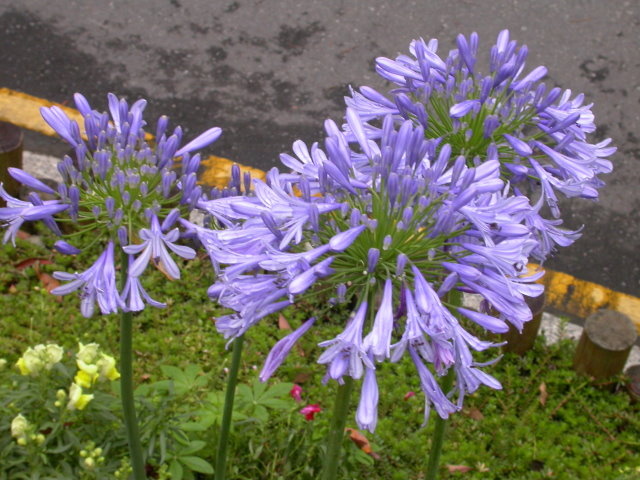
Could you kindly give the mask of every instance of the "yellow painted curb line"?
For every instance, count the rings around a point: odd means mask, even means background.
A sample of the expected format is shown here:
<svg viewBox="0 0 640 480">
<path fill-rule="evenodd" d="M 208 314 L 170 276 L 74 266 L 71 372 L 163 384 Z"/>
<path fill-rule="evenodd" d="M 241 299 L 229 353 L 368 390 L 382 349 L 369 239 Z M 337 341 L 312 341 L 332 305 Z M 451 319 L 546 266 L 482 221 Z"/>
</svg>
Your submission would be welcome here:
<svg viewBox="0 0 640 480">
<path fill-rule="evenodd" d="M 629 295 L 611 290 L 594 283 L 581 280 L 567 274 L 547 269 L 541 281 L 546 287 L 547 305 L 557 310 L 577 317 L 584 318 L 600 309 L 606 308 L 618 311 L 629 316 L 640 333 L 640 299 Z M 0 120 L 12 123 L 22 128 L 38 132 L 50 136 L 56 136 L 55 132 L 44 121 L 40 114 L 40 107 L 57 105 L 72 119 L 81 124 L 83 119 L 79 112 L 72 108 L 23 93 L 0 87 Z M 235 162 L 221 157 L 211 156 L 201 161 L 205 167 L 200 182 L 206 185 L 224 187 L 228 183 L 231 167 Z M 265 171 L 239 164 L 241 171 L 249 171 L 254 178 L 265 179 Z"/>
<path fill-rule="evenodd" d="M 611 290 L 599 284 L 582 280 L 561 272 L 545 269 L 545 274 L 540 281 L 545 287 L 547 305 L 560 311 L 583 319 L 601 309 L 615 310 L 626 315 L 631 319 L 640 334 L 640 299 L 627 294 Z"/>
<path fill-rule="evenodd" d="M 67 106 L 23 93 L 0 87 L 0 121 L 9 122 L 19 127 L 49 136 L 58 136 L 55 132 L 43 119 L 40 113 L 40 107 L 46 107 L 57 106 L 62 109 L 69 118 L 76 121 L 81 126 L 83 122 L 82 115 L 76 110 Z M 223 187 L 228 184 L 231 166 L 236 162 L 222 157 L 210 156 L 201 161 L 206 168 L 201 177 L 201 183 L 212 186 Z M 265 171 L 239 164 L 242 172 L 246 171 L 250 172 L 253 178 L 265 179 Z M 153 140 L 153 136 L 147 133 L 146 138 L 149 141 Z"/>
</svg>

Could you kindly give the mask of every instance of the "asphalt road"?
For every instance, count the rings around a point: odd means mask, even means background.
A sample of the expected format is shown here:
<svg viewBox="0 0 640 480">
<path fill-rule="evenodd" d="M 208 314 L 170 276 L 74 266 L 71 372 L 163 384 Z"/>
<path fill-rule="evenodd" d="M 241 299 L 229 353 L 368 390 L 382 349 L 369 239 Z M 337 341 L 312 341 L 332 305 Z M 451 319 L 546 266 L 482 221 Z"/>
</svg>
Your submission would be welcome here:
<svg viewBox="0 0 640 480">
<path fill-rule="evenodd" d="M 593 103 L 598 127 L 594 139 L 612 137 L 619 151 L 613 158 L 615 169 L 597 203 L 577 199 L 562 205 L 568 227 L 585 226 L 583 238 L 547 263 L 550 267 L 639 297 L 640 293 L 640 171 L 638 163 L 640 156 L 640 6 L 637 1 L 597 0 L 545 1 L 500 0 L 484 1 L 359 1 L 177 0 L 96 1 L 64 0 L 0 0 L 0 86 L 71 105 L 73 92 L 81 91 L 95 107 L 106 109 L 106 93 L 110 91 L 134 100 L 140 96 L 148 99 L 147 119 L 166 114 L 186 129 L 188 138 L 213 125 L 224 128 L 224 137 L 208 152 L 265 169 L 278 164 L 278 153 L 290 150 L 291 143 L 299 138 L 309 142 L 321 139 L 324 118 L 342 119 L 343 99 L 349 85 L 385 87 L 372 70 L 376 56 L 394 57 L 405 50 L 413 37 L 439 38 L 441 51 L 453 48 L 456 34 L 478 31 L 482 49 L 487 52 L 499 31 L 508 27 L 516 40 L 529 46 L 529 68 L 542 64 L 549 68 L 547 83 L 582 92 Z M 66 150 L 60 143 L 29 134 L 25 148 L 43 153 L 60 154 Z"/>
</svg>

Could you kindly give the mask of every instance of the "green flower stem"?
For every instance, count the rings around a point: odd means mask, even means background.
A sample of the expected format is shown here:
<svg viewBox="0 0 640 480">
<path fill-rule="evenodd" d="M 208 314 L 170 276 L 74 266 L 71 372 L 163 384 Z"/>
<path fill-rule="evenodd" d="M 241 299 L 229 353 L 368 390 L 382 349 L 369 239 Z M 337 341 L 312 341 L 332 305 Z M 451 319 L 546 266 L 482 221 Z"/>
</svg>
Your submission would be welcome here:
<svg viewBox="0 0 640 480">
<path fill-rule="evenodd" d="M 145 468 L 136 415 L 134 402 L 132 356 L 132 318 L 133 316 L 131 312 L 122 312 L 121 319 L 120 354 L 121 394 L 122 405 L 132 467 L 134 480 L 142 480 L 146 479 Z"/>
<path fill-rule="evenodd" d="M 232 419 L 233 407 L 238 373 L 241 357 L 244 337 L 242 334 L 233 341 L 232 361 L 226 389 L 223 416 L 220 431 L 216 461 L 215 480 L 224 480 L 226 476 L 226 457 L 229 433 Z"/>
<path fill-rule="evenodd" d="M 442 419 L 438 414 L 434 412 L 435 418 L 435 427 L 427 467 L 425 480 L 436 480 L 438 472 L 439 463 L 447 424 L 448 420 Z M 449 391 L 453 383 L 454 375 L 454 370 L 451 368 L 444 378 L 441 387 L 444 393 Z"/>
<path fill-rule="evenodd" d="M 327 450 L 322 478 L 322 480 L 336 480 L 344 434 L 346 418 L 349 408 L 349 402 L 354 382 L 350 376 L 344 376 L 344 384 L 339 387 L 337 395 L 330 427 L 327 444 Z"/>
<path fill-rule="evenodd" d="M 425 480 L 436 480 L 438 474 L 438 470 L 446 428 L 448 420 L 442 419 L 439 415 L 435 414 L 435 427 L 427 467 Z M 460 291 L 453 289 L 447 295 L 446 302 L 450 307 L 451 313 L 458 318 L 458 313 L 454 307 L 462 305 L 462 295 Z M 451 367 L 443 380 L 441 386 L 442 391 L 446 394 L 450 391 L 453 385 L 455 374 L 453 367 Z"/>
</svg>

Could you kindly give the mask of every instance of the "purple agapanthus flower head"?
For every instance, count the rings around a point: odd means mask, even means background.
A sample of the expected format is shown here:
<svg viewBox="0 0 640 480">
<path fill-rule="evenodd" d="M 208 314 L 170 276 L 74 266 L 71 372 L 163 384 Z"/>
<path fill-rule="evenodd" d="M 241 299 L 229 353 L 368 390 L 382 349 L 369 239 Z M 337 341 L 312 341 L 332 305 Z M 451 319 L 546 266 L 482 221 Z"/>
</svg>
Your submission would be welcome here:
<svg viewBox="0 0 640 480">
<path fill-rule="evenodd" d="M 0 210 L 0 221 L 7 229 L 3 240 L 14 242 L 17 231 L 24 221 L 41 221 L 57 235 L 64 237 L 55 220 L 63 216 L 76 223 L 78 230 L 91 235 L 91 242 L 101 242 L 105 249 L 97 261 L 84 273 L 56 272 L 56 278 L 70 282 L 54 290 L 61 295 L 80 290 L 82 314 L 92 315 L 96 301 L 103 315 L 123 310 L 140 311 L 147 304 L 158 307 L 166 305 L 151 298 L 142 285 L 140 278 L 149 262 L 160 268 L 171 278 L 179 278 L 180 272 L 175 256 L 191 260 L 196 254 L 191 247 L 180 244 L 182 222 L 199 203 L 208 199 L 196 179 L 201 157 L 195 152 L 216 141 L 222 132 L 220 128 L 211 128 L 182 146 L 182 128 L 168 129 L 168 118 L 163 116 L 158 120 L 154 138 L 145 131 L 146 123 L 143 118 L 146 100 L 138 100 L 131 105 L 112 94 L 108 95 L 108 113 L 93 110 L 84 96 L 75 93 L 76 105 L 84 120 L 82 128 L 60 108 L 55 106 L 41 109 L 42 117 L 73 149 L 73 156 L 66 155 L 57 166 L 63 180 L 55 190 L 20 169 L 9 169 L 9 174 L 32 191 L 26 201 L 12 197 L 0 186 L 0 195 L 8 205 Z M 235 166 L 229 189 L 213 192 L 213 197 L 236 195 L 242 191 L 239 169 Z M 55 242 L 56 251 L 67 254 L 79 254 L 84 245 L 75 245 L 74 236 Z M 122 278 L 117 282 L 114 264 L 119 256 L 123 258 Z M 38 191 L 53 199 L 41 200 Z"/>
<path fill-rule="evenodd" d="M 572 91 L 548 86 L 542 82 L 548 71 L 543 65 L 528 71 L 525 66 L 528 50 L 511 39 L 508 30 L 499 33 L 496 42 L 484 56 L 478 53 L 478 34 L 457 37 L 457 48 L 442 57 L 438 52 L 438 41 L 417 39 L 410 43 L 409 55 L 400 55 L 396 59 L 380 58 L 376 60 L 376 72 L 394 85 L 387 96 L 369 87 L 363 87 L 346 98 L 346 102 L 365 123 L 364 128 L 369 138 L 380 138 L 383 134 L 381 123 L 387 115 L 392 115 L 396 124 L 409 120 L 422 127 L 427 139 L 438 139 L 452 148 L 451 160 L 463 156 L 468 167 L 495 160 L 500 162 L 501 177 L 507 181 L 514 192 L 528 196 L 536 206 L 525 214 L 527 223 L 541 241 L 531 254 L 541 262 L 555 251 L 556 247 L 570 245 L 579 235 L 578 231 L 562 229 L 557 195 L 595 199 L 603 183 L 598 176 L 612 171 L 612 163 L 607 159 L 617 150 L 610 145 L 611 138 L 593 144 L 588 138 L 596 129 L 590 104 L 585 104 L 584 94 L 573 95 Z"/>
<path fill-rule="evenodd" d="M 220 274 L 208 294 L 235 312 L 217 319 L 216 327 L 227 338 L 236 338 L 271 313 L 280 311 L 303 299 L 319 305 L 317 315 L 277 343 L 266 360 L 260 378 L 267 381 L 298 340 L 312 330 L 319 339 L 327 321 L 337 318 L 342 331 L 332 338 L 324 338 L 318 343 L 324 350 L 317 361 L 326 367 L 326 380 L 362 379 L 362 390 L 356 419 L 361 427 L 373 431 L 377 421 L 377 364 L 409 357 L 416 367 L 416 382 L 423 387 L 428 412 L 432 405 L 442 418 L 460 409 L 464 396 L 482 385 L 500 389 L 499 382 L 484 372 L 471 353 L 494 346 L 471 335 L 464 326 L 473 323 L 491 332 L 505 332 L 509 323 L 519 328 L 532 317 L 524 297 L 542 294 L 542 286 L 535 283 L 540 274 L 528 275 L 527 258 L 539 244 L 522 218 L 532 208 L 525 196 L 514 196 L 506 186 L 498 159 L 470 164 L 445 138 L 426 138 L 424 126 L 412 120 L 398 121 L 397 115 L 387 114 L 376 132 L 349 107 L 344 130 L 327 120 L 324 147 L 295 142 L 294 155 L 281 155 L 291 174 L 272 169 L 265 182 L 254 180 L 255 197 L 232 197 L 200 203 L 204 209 L 227 222 L 228 228 L 209 237 L 206 247 Z M 472 292 L 483 296 L 494 315 L 462 308 L 447 300 L 457 292 Z M 458 379 L 453 392 L 443 392 L 435 379 L 453 369 Z M 346 319 L 332 310 L 352 311 Z"/>
</svg>

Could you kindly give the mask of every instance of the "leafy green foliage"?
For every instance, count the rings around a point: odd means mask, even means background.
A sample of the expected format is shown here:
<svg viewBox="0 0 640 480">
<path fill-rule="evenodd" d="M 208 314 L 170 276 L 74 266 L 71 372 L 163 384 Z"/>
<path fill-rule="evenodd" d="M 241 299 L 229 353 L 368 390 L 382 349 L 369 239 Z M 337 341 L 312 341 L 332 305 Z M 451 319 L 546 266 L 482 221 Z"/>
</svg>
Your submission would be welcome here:
<svg viewBox="0 0 640 480">
<path fill-rule="evenodd" d="M 617 380 L 598 386 L 575 374 L 571 367 L 574 346 L 570 341 L 548 347 L 540 340 L 525 358 L 507 355 L 488 371 L 503 383 L 503 391 L 483 389 L 465 400 L 465 409 L 452 417 L 444 444 L 441 479 L 600 479 L 629 480 L 640 478 L 640 405 L 630 403 L 624 389 L 616 389 Z M 82 270 L 92 256 L 57 257 L 38 246 L 20 240 L 17 248 L 0 246 L 0 312 L 0 355 L 9 362 L 0 377 L 0 478 L 29 478 L 30 459 L 35 459 L 52 472 L 50 478 L 112 478 L 112 474 L 96 476 L 82 467 L 80 453 L 92 441 L 104 450 L 102 469 L 126 477 L 127 455 L 121 423 L 117 391 L 102 390 L 84 410 L 74 412 L 73 423 L 57 441 L 47 440 L 42 448 L 18 446 L 10 434 L 10 420 L 20 412 L 38 425 L 55 412 L 55 391 L 74 375 L 71 359 L 62 361 L 69 371 L 54 370 L 58 380 L 38 386 L 35 379 L 19 376 L 11 367 L 27 346 L 55 341 L 68 349 L 94 340 L 109 352 L 117 352 L 118 318 L 110 317 L 83 318 L 78 312 L 78 299 L 71 295 L 59 300 L 47 293 L 40 276 L 59 270 Z M 164 310 L 148 309 L 135 318 L 134 344 L 138 410 L 149 467 L 156 478 L 192 479 L 209 478 L 214 460 L 230 355 L 212 320 L 220 311 L 205 295 L 213 276 L 207 258 L 182 265 L 182 280 L 170 283 L 159 273 L 145 277 L 145 288 L 170 305 Z M 316 344 L 340 332 L 335 325 L 345 312 L 335 311 L 331 319 L 318 318 L 319 334 L 304 337 L 268 385 L 257 381 L 257 372 L 273 343 L 289 332 L 278 328 L 277 318 L 268 318 L 252 329 L 245 341 L 229 449 L 229 479 L 317 479 L 323 464 L 324 446 L 336 385 L 321 385 L 324 369 L 314 362 L 321 350 Z M 366 434 L 366 450 L 345 436 L 340 479 L 422 479 L 430 444 L 431 426 L 422 429 L 424 400 L 411 362 L 380 366 L 377 372 L 380 391 L 379 424 L 375 434 Z M 315 313 L 313 304 L 287 311 L 287 319 L 293 328 Z M 298 411 L 307 404 L 318 404 L 324 409 L 308 422 Z M 293 381 L 303 387 L 302 402 L 297 405 L 289 394 Z M 39 257 L 51 262 L 24 267 L 22 261 Z M 356 412 L 358 392 L 356 387 L 350 411 Z M 354 415 L 348 418 L 347 426 L 355 429 Z M 14 475 L 17 464 L 23 471 Z M 411 390 L 417 395 L 404 397 Z"/>
</svg>

